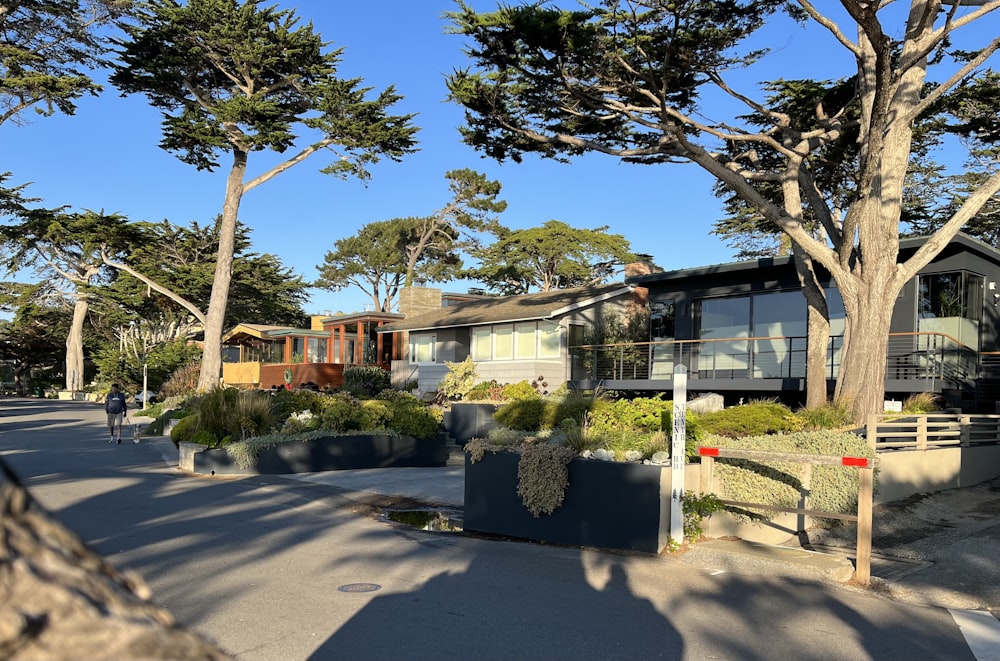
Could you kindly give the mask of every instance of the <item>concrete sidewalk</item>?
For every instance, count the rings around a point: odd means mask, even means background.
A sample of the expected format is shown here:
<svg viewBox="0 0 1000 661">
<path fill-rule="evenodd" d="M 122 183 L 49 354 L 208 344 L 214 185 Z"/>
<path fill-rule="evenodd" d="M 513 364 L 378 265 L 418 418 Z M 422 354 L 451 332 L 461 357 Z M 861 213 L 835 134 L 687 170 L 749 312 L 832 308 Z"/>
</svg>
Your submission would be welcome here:
<svg viewBox="0 0 1000 661">
<path fill-rule="evenodd" d="M 873 543 L 872 590 L 901 602 L 950 608 L 1000 610 L 1000 545 L 990 542 L 992 533 L 1000 533 L 1000 520 L 993 526 L 978 525 L 963 536 L 961 513 L 952 511 L 953 525 L 947 519 L 951 510 L 943 509 L 937 526 L 950 532 L 937 548 L 932 537 L 936 530 L 924 531 L 928 541 L 920 558 L 908 548 L 901 548 L 885 535 L 880 541 L 878 519 Z M 820 535 L 816 546 L 804 549 L 795 537 L 779 547 L 736 539 L 703 541 L 688 547 L 679 555 L 682 562 L 708 570 L 744 575 L 775 575 L 823 580 L 846 584 L 853 574 L 853 544 L 850 530 L 842 530 L 836 535 Z M 366 505 L 383 504 L 395 499 L 414 506 L 461 510 L 464 505 L 464 453 L 456 446 L 446 466 L 438 468 L 385 468 L 267 476 L 300 484 L 321 486 L 351 501 Z M 143 441 L 157 446 L 165 462 L 177 470 L 177 451 L 168 437 L 153 437 Z M 994 493 L 986 485 L 977 491 L 993 505 L 978 505 L 991 513 L 1000 512 L 1000 487 Z M 888 510 L 883 517 L 894 516 Z"/>
</svg>

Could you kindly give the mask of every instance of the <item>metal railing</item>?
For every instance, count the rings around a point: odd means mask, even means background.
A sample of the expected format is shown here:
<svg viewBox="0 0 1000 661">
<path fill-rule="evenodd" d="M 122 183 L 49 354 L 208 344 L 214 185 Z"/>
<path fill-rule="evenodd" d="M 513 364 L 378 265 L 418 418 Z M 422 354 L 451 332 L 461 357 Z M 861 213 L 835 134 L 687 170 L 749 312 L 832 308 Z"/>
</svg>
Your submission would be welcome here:
<svg viewBox="0 0 1000 661">
<path fill-rule="evenodd" d="M 581 345 L 570 347 L 573 379 L 624 380 L 671 379 L 675 364 L 687 364 L 691 378 L 722 379 L 776 379 L 805 377 L 807 358 L 807 338 L 803 336 L 768 336 L 760 337 L 654 341 L 596 345 Z M 887 379 L 960 381 L 977 378 L 979 370 L 978 353 L 942 332 L 890 333 L 887 350 Z M 839 371 L 844 337 L 838 335 L 830 338 L 824 370 L 828 379 L 836 378 Z"/>
</svg>

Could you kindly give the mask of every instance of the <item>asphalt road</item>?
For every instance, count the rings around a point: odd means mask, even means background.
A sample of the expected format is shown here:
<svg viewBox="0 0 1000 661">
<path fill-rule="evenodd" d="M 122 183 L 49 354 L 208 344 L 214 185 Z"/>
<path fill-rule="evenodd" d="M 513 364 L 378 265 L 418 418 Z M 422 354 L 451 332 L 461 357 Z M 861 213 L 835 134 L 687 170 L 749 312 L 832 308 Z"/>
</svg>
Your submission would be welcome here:
<svg viewBox="0 0 1000 661">
<path fill-rule="evenodd" d="M 776 660 L 946 659 L 956 661 L 976 658 L 948 610 L 898 603 L 840 586 L 770 575 L 746 576 L 686 565 L 672 557 L 629 556 L 540 545 L 495 541 L 395 527 L 356 513 L 344 497 L 321 487 L 279 478 L 254 477 L 227 479 L 186 476 L 172 469 L 152 444 L 108 445 L 102 408 L 96 404 L 7 398 L 0 401 L 0 454 L 44 506 L 119 567 L 135 570 L 153 587 L 154 601 L 170 610 L 181 622 L 206 634 L 242 660 L 410 659 L 704 659 Z"/>
</svg>

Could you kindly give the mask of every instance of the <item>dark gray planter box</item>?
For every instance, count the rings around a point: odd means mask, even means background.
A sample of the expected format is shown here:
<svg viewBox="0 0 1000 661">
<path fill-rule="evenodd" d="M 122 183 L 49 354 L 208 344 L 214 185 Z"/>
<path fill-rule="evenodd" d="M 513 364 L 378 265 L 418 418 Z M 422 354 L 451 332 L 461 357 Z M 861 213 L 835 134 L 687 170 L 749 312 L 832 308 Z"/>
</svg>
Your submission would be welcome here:
<svg viewBox="0 0 1000 661">
<path fill-rule="evenodd" d="M 550 515 L 532 516 L 517 493 L 517 469 L 520 455 L 509 452 L 485 453 L 482 460 L 472 464 L 469 453 L 465 458 L 465 501 L 463 523 L 464 530 L 570 545 L 658 553 L 668 544 L 670 530 L 670 467 L 576 459 L 569 464 L 569 483 L 563 504 Z"/>
<path fill-rule="evenodd" d="M 292 441 L 276 445 L 261 452 L 254 467 L 243 469 L 236 465 L 224 449 L 205 450 L 194 455 L 193 472 L 215 474 L 281 474 L 390 467 L 439 467 L 447 465 L 448 452 L 443 438 L 418 440 L 408 436 L 369 434 L 359 434 L 348 436 L 334 436 L 306 441 Z"/>
<path fill-rule="evenodd" d="M 449 411 L 445 413 L 444 425 L 447 432 L 459 445 L 463 445 L 472 438 L 484 438 L 490 430 L 498 425 L 492 417 L 499 405 L 492 403 L 452 403 Z"/>
</svg>

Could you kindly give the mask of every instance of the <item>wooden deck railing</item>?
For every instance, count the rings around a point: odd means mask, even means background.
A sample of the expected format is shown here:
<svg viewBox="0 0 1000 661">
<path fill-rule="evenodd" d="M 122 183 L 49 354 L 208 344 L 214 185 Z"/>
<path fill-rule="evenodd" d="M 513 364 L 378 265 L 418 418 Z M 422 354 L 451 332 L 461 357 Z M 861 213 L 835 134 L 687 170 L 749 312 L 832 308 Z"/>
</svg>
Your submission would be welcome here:
<svg viewBox="0 0 1000 661">
<path fill-rule="evenodd" d="M 937 447 L 964 446 L 983 444 L 1000 444 L 1000 415 L 986 414 L 931 414 L 909 415 L 892 413 L 871 415 L 866 422 L 866 435 L 870 445 L 877 450 L 903 449 L 924 450 Z"/>
</svg>

